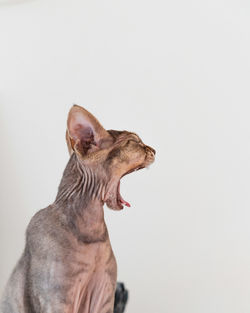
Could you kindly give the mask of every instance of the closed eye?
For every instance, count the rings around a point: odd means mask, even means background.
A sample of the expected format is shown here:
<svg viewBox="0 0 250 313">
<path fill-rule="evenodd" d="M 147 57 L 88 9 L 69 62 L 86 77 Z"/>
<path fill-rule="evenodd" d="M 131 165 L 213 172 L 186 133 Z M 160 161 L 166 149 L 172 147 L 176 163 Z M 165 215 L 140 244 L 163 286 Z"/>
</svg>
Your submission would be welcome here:
<svg viewBox="0 0 250 313">
<path fill-rule="evenodd" d="M 129 141 L 134 142 L 138 144 L 143 142 L 140 140 L 141 139 L 136 136 L 133 136 L 133 138 L 128 140 L 128 142 L 131 142 Z"/>
</svg>

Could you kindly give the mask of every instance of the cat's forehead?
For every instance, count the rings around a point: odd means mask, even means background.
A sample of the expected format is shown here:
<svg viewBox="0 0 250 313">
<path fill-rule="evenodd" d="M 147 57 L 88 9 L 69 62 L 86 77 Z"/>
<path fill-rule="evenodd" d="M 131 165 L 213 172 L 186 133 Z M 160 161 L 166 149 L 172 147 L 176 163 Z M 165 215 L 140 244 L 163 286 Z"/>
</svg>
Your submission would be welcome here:
<svg viewBox="0 0 250 313">
<path fill-rule="evenodd" d="M 136 133 L 132 132 L 126 131 L 108 130 L 109 134 L 115 139 L 117 140 L 118 139 L 128 139 L 130 138 L 135 140 L 139 142 L 142 140 L 140 138 Z"/>
</svg>

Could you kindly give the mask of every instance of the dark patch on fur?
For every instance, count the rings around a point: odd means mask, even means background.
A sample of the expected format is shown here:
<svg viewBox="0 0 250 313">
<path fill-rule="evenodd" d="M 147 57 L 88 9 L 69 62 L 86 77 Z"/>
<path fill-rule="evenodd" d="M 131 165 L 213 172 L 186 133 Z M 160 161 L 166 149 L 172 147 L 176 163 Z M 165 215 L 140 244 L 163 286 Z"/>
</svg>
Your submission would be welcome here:
<svg viewBox="0 0 250 313">
<path fill-rule="evenodd" d="M 120 147 L 116 148 L 113 148 L 115 149 L 111 150 L 107 156 L 105 163 L 107 166 L 111 164 L 109 163 L 111 163 L 113 159 L 118 158 L 120 158 L 121 152 L 121 151 Z"/>
</svg>

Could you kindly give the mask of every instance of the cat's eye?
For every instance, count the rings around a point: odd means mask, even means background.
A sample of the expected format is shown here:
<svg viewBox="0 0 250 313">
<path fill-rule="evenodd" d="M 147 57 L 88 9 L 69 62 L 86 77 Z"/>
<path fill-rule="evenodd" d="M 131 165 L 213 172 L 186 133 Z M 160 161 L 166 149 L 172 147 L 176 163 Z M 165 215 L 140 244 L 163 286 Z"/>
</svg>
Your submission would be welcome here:
<svg viewBox="0 0 250 313">
<path fill-rule="evenodd" d="M 141 139 L 135 134 L 132 134 L 132 138 L 129 139 L 129 141 L 136 142 L 137 144 L 142 143 Z"/>
<path fill-rule="evenodd" d="M 135 139 L 129 139 L 127 143 L 130 144 L 128 143 L 133 143 L 140 144 L 140 141 Z"/>
</svg>

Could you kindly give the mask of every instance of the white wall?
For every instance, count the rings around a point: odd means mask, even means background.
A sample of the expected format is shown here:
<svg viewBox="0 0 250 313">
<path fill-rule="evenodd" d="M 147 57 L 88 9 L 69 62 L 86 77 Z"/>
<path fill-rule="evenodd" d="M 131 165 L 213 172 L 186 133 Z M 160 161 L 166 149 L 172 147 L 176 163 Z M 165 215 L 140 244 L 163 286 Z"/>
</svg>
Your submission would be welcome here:
<svg viewBox="0 0 250 313">
<path fill-rule="evenodd" d="M 250 311 L 250 199 L 249 192 L 250 162 L 249 88 L 250 78 L 250 3 L 243 0 L 178 1 L 101 0 L 36 0 L 20 4 L 0 6 L 0 98 L 1 148 L 0 177 L 1 191 L 0 222 L 0 290 L 5 283 L 24 246 L 24 231 L 33 213 L 53 202 L 62 172 L 68 158 L 64 136 L 67 113 L 72 103 L 83 105 L 95 114 L 107 128 L 136 131 L 146 143 L 156 148 L 158 157 L 151 169 L 128 176 L 122 181 L 122 193 L 127 200 L 132 202 L 133 207 L 118 213 L 105 209 L 111 238 L 119 267 L 119 279 L 125 282 L 130 291 L 129 313 L 245 313 Z"/>
</svg>

